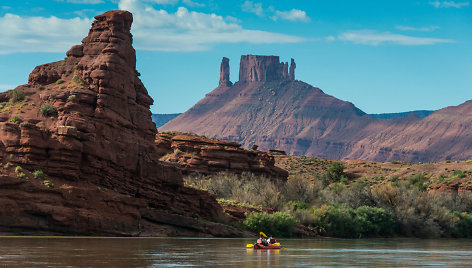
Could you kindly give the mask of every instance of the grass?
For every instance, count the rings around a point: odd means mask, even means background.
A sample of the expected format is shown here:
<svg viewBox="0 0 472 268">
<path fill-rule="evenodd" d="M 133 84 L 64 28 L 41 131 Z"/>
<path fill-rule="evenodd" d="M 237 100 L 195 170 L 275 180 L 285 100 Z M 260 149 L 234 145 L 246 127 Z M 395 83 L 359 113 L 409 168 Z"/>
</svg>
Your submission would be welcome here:
<svg viewBox="0 0 472 268">
<path fill-rule="evenodd" d="M 53 105 L 49 104 L 45 104 L 41 106 L 39 110 L 42 115 L 46 117 L 50 117 L 56 115 L 57 113 L 57 111 Z"/>
</svg>

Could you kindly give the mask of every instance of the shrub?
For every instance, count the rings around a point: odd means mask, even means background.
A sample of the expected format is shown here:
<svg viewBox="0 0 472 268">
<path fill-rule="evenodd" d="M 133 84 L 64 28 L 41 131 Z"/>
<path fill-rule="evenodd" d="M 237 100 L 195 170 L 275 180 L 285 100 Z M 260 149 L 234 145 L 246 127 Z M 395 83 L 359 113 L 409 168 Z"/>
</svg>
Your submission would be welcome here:
<svg viewBox="0 0 472 268">
<path fill-rule="evenodd" d="M 56 82 L 56 84 L 61 84 L 65 82 L 62 78 L 59 78 Z"/>
<path fill-rule="evenodd" d="M 44 179 L 43 184 L 49 188 L 53 188 L 54 186 L 53 182 L 50 180 L 45 180 Z"/>
<path fill-rule="evenodd" d="M 57 114 L 57 112 L 54 106 L 50 104 L 45 104 L 41 106 L 39 110 L 42 115 L 46 117 L 49 117 Z"/>
<path fill-rule="evenodd" d="M 342 176 L 345 176 L 344 169 L 345 168 L 343 164 L 340 162 L 336 162 L 332 164 L 332 166 L 328 169 L 326 174 L 329 179 L 333 182 L 336 182 L 340 180 Z"/>
<path fill-rule="evenodd" d="M 427 187 L 424 182 L 425 181 L 427 180 L 424 173 L 420 173 L 422 174 L 418 174 L 412 177 L 410 177 L 408 181 L 410 185 L 412 185 L 417 188 L 421 191 L 425 191 L 427 188 Z"/>
<path fill-rule="evenodd" d="M 13 90 L 9 92 L 10 98 L 10 102 L 13 103 L 19 102 L 25 99 L 24 94 L 21 90 Z"/>
<path fill-rule="evenodd" d="M 23 171 L 22 170 L 21 166 L 17 166 L 16 168 L 15 166 L 15 173 L 19 173 Z"/>
<path fill-rule="evenodd" d="M 294 209 L 292 210 L 305 210 L 309 208 L 308 204 L 302 201 L 290 201 L 289 200 L 288 205 Z"/>
<path fill-rule="evenodd" d="M 294 231 L 296 221 L 290 214 L 282 212 L 277 212 L 270 214 L 264 212 L 260 213 L 255 213 L 247 214 L 247 218 L 243 221 L 243 225 L 249 230 L 256 232 L 262 231 L 275 236 L 286 237 L 290 237 Z"/>
<path fill-rule="evenodd" d="M 20 116 L 16 115 L 12 117 L 11 122 L 16 123 L 14 124 L 18 124 L 22 122 L 22 118 L 21 120 Z"/>
<path fill-rule="evenodd" d="M 398 227 L 398 223 L 393 213 L 387 212 L 381 208 L 366 206 L 361 206 L 355 210 L 356 219 L 357 223 L 360 227 L 360 231 L 359 231 L 362 236 L 375 236 L 379 235 L 384 236 L 389 236 L 395 233 Z"/>
<path fill-rule="evenodd" d="M 43 171 L 39 170 L 35 170 L 33 173 L 34 178 L 39 179 L 41 179 L 43 175 Z"/>
<path fill-rule="evenodd" d="M 67 102 L 74 102 L 75 98 L 76 100 L 76 95 L 69 95 L 67 99 Z"/>
<path fill-rule="evenodd" d="M 76 73 L 71 80 L 81 85 L 84 85 L 85 83 Z"/>
<path fill-rule="evenodd" d="M 454 176 L 458 178 L 464 178 L 466 176 L 464 172 L 465 171 L 460 170 L 456 170 L 453 172 L 453 176 Z"/>
<path fill-rule="evenodd" d="M 3 165 L 4 170 L 5 169 L 8 169 L 10 165 L 10 162 L 9 162 Z"/>
<path fill-rule="evenodd" d="M 453 231 L 452 232 L 453 236 L 458 237 L 472 238 L 472 215 L 468 214 L 464 212 L 462 213 L 455 211 L 451 213 L 455 216 L 458 221 Z"/>
</svg>

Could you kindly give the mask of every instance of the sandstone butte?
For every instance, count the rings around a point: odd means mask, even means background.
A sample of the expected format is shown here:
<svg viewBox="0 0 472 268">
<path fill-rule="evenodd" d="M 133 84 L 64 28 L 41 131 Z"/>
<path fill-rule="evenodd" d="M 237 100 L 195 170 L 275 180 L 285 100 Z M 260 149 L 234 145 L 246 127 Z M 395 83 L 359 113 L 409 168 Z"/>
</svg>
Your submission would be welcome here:
<svg viewBox="0 0 472 268">
<path fill-rule="evenodd" d="M 468 130 L 472 124 L 472 100 L 460 105 L 439 110 L 422 119 L 412 115 L 399 119 L 374 119 L 350 103 L 326 94 L 320 89 L 295 79 L 295 61 L 291 60 L 290 69 L 287 63 L 280 62 L 278 56 L 243 55 L 240 60 L 239 81 L 233 84 L 229 79 L 229 59 L 223 57 L 219 85 L 189 110 L 158 129 L 164 131 L 173 131 L 190 132 L 241 143 L 246 149 L 257 143 L 261 150 L 277 149 L 286 151 L 290 155 L 301 155 L 341 160 L 356 159 L 379 161 L 397 160 L 419 162 L 472 159 L 472 134 Z"/>
<path fill-rule="evenodd" d="M 193 156 L 198 157 L 200 165 L 190 161 L 191 157 L 175 164 L 166 163 L 159 160 L 173 147 L 172 142 L 163 145 L 152 120 L 149 106 L 153 103 L 136 70 L 136 60 L 130 29 L 133 19 L 132 14 L 126 11 L 109 11 L 96 17 L 89 32 L 80 45 L 72 46 L 64 60 L 37 66 L 29 76 L 28 83 L 8 92 L 0 93 L 1 108 L 0 119 L 0 148 L 2 164 L 0 176 L 0 234 L 35 234 L 150 236 L 242 236 L 247 234 L 226 224 L 228 218 L 214 196 L 206 192 L 184 186 L 180 164 L 190 162 L 184 171 L 188 173 L 192 167 L 210 173 L 237 167 L 251 169 L 265 175 L 279 174 L 286 179 L 287 171 L 273 167 L 273 158 L 261 152 L 250 152 L 238 148 L 237 144 L 214 141 L 191 143 Z M 230 149 L 229 155 L 239 155 L 239 161 L 224 163 L 226 147 Z M 186 145 L 185 140 L 174 140 L 183 151 Z"/>
</svg>

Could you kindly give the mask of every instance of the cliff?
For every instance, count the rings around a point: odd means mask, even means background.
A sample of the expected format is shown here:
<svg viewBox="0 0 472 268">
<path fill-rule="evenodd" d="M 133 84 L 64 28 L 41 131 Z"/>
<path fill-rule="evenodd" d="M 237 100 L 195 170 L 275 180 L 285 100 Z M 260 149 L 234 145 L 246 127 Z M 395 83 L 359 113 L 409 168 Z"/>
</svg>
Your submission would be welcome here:
<svg viewBox="0 0 472 268">
<path fill-rule="evenodd" d="M 240 231 L 220 223 L 225 220 L 225 215 L 213 196 L 205 192 L 184 187 L 180 169 L 159 161 L 160 155 L 155 143 L 156 131 L 149 108 L 153 101 L 139 78 L 130 30 L 133 18 L 128 11 L 110 11 L 96 17 L 89 32 L 80 44 L 68 50 L 66 59 L 36 67 L 29 76 L 28 84 L 20 86 L 12 91 L 0 94 L 1 107 L 0 126 L 0 157 L 3 165 L 0 196 L 0 233 L 35 234 L 158 235 L 199 235 L 232 236 L 243 235 Z"/>
<path fill-rule="evenodd" d="M 159 133 L 156 137 L 156 144 L 162 156 L 160 160 L 170 163 L 176 164 L 181 169 L 184 174 L 191 174 L 195 173 L 202 174 L 214 174 L 220 172 L 228 172 L 238 174 L 245 172 L 250 172 L 262 176 L 277 179 L 286 180 L 289 174 L 284 170 L 275 166 L 275 161 L 274 157 L 266 153 L 255 150 L 250 151 L 240 148 L 240 144 L 234 142 L 218 140 L 194 135 L 179 133 Z"/>
</svg>

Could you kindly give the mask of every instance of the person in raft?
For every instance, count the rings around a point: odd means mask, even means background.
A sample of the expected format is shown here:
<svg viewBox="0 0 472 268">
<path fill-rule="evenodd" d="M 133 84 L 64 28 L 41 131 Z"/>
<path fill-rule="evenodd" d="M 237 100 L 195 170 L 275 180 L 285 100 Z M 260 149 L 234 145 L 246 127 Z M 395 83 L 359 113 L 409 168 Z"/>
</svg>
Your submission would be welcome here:
<svg viewBox="0 0 472 268">
<path fill-rule="evenodd" d="M 265 246 L 268 246 L 268 241 L 266 239 L 265 240 L 261 234 L 260 237 L 256 242 L 257 244 L 261 244 Z"/>
<path fill-rule="evenodd" d="M 272 244 L 276 243 L 275 237 L 274 239 L 272 236 L 270 236 L 269 241 L 270 244 Z"/>
</svg>

